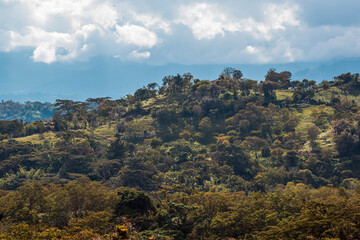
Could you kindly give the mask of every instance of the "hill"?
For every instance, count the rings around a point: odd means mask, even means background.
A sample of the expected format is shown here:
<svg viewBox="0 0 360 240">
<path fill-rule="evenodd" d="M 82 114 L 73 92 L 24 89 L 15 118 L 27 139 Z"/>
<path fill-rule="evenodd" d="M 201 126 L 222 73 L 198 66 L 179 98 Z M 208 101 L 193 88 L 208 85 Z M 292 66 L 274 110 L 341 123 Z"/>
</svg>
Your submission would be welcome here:
<svg viewBox="0 0 360 240">
<path fill-rule="evenodd" d="M 359 167 L 360 161 L 360 112 L 358 96 L 360 89 L 359 75 L 348 73 L 337 76 L 331 81 L 316 82 L 305 79 L 301 81 L 291 80 L 291 73 L 287 71 L 277 72 L 271 68 L 262 82 L 243 78 L 241 71 L 226 67 L 219 78 L 213 81 L 195 79 L 190 73 L 164 77 L 162 87 L 153 82 L 120 99 L 91 98 L 84 102 L 58 99 L 55 105 L 55 112 L 50 120 L 30 122 L 0 121 L 0 195 L 1 237 L 7 239 L 29 238 L 48 239 L 60 236 L 64 239 L 132 239 L 265 239 L 360 239 Z"/>
<path fill-rule="evenodd" d="M 0 120 L 21 120 L 26 122 L 30 122 L 49 119 L 52 117 L 54 111 L 54 107 L 52 103 L 31 102 L 21 103 L 10 101 L 0 101 Z"/>
</svg>

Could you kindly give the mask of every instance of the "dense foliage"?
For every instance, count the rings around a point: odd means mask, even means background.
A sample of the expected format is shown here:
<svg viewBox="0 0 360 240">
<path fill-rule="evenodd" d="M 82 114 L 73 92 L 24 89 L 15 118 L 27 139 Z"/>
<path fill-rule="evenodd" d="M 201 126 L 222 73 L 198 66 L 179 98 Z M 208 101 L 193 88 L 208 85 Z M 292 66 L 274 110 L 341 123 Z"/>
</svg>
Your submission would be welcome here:
<svg viewBox="0 0 360 240">
<path fill-rule="evenodd" d="M 190 73 L 164 77 L 162 86 L 152 83 L 121 99 L 96 98 L 81 102 L 58 99 L 55 105 L 56 111 L 49 121 L 22 122 L 17 120 L 0 122 L 0 212 L 2 239 L 130 239 L 260 239 L 360 239 L 360 213 L 360 112 L 358 96 L 360 92 L 359 74 L 346 73 L 319 84 L 310 80 L 291 80 L 291 72 L 278 72 L 271 68 L 262 82 L 243 78 L 241 71 L 226 67 L 217 80 L 211 81 L 195 79 Z"/>
<path fill-rule="evenodd" d="M 30 122 L 48 119 L 52 117 L 54 111 L 54 107 L 52 103 L 31 102 L 21 103 L 10 101 L 2 101 L 0 104 L 0 120 L 21 120 L 26 122 Z"/>
</svg>

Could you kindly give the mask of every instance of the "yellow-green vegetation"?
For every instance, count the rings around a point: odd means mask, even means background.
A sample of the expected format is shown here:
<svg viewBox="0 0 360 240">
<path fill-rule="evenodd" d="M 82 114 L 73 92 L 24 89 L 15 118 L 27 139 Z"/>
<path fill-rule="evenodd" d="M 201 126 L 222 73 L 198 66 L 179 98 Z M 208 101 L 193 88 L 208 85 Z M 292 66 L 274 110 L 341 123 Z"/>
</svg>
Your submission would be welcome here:
<svg viewBox="0 0 360 240">
<path fill-rule="evenodd" d="M 96 139 L 101 140 L 108 139 L 114 136 L 116 132 L 116 124 L 114 123 L 108 123 L 110 124 L 102 125 L 96 128 L 92 131 L 87 130 L 86 133 L 88 134 L 92 134 Z"/>
<path fill-rule="evenodd" d="M 125 127 L 125 131 L 123 133 L 124 138 L 129 139 L 136 139 L 140 138 L 141 139 L 154 137 L 155 135 L 155 125 L 154 127 L 155 122 L 153 118 L 145 117 L 140 119 L 135 119 L 124 123 Z"/>
<path fill-rule="evenodd" d="M 29 142 L 33 144 L 39 144 L 37 145 L 44 144 L 45 141 L 52 143 L 55 141 L 55 133 L 53 132 L 46 132 L 44 133 L 38 134 L 34 134 L 29 136 L 14 138 L 14 140 L 21 142 Z"/>
<path fill-rule="evenodd" d="M 345 90 L 346 94 L 345 95 L 344 90 L 342 90 L 337 86 L 333 86 L 326 90 L 322 89 L 316 92 L 314 98 L 314 100 L 329 104 L 330 104 L 333 99 L 343 99 L 345 98 L 352 102 L 355 102 L 356 104 L 360 104 L 360 90 L 358 89 L 353 89 L 347 90 L 348 92 Z"/>
<path fill-rule="evenodd" d="M 356 239 L 360 236 L 359 225 L 359 181 L 351 179 L 344 181 L 341 188 L 329 187 L 322 187 L 318 189 L 312 189 L 302 183 L 296 184 L 290 182 L 284 187 L 275 189 L 268 193 L 256 192 L 249 194 L 242 192 L 231 192 L 223 191 L 219 187 L 208 192 L 194 190 L 188 193 L 180 193 L 176 186 L 164 188 L 160 191 L 147 194 L 131 189 L 112 190 L 101 184 L 85 178 L 80 178 L 62 186 L 56 185 L 42 186 L 38 184 L 28 184 L 13 192 L 3 193 L 0 199 L 0 210 L 3 214 L 0 238 L 5 239 L 96 239 L 102 240 L 139 239 L 246 239 L 250 238 L 262 240 L 287 239 Z M 34 208 L 31 212 L 24 206 L 29 204 Z M 302 175 L 307 173 L 301 170 Z"/>
<path fill-rule="evenodd" d="M 283 100 L 287 99 L 291 100 L 294 92 L 294 90 L 290 89 L 286 90 L 276 90 L 276 95 L 278 100 Z"/>
<path fill-rule="evenodd" d="M 163 85 L 150 84 L 121 99 L 96 98 L 81 102 L 58 99 L 55 105 L 55 113 L 51 120 L 34 122 L 0 121 L 0 239 L 236 239 L 360 239 L 360 198 L 360 107 L 357 98 L 360 87 L 359 75 L 355 74 L 344 74 L 319 84 L 305 79 L 301 81 L 291 80 L 291 73 L 287 71 L 279 72 L 271 68 L 262 83 L 242 78 L 241 71 L 229 68 L 218 79 L 211 81 L 194 79 L 191 74 L 168 76 L 163 79 Z"/>
<path fill-rule="evenodd" d="M 312 125 L 315 125 L 316 120 L 319 115 L 325 114 L 325 118 L 330 120 L 334 118 L 334 111 L 335 111 L 333 107 L 328 107 L 324 105 L 319 105 L 321 106 L 310 106 L 293 110 L 298 121 L 298 125 L 296 127 L 296 132 L 303 136 L 306 136 L 308 127 Z M 324 129 L 327 130 L 331 125 L 328 120 L 324 123 L 327 125 L 321 127 Z"/>
</svg>

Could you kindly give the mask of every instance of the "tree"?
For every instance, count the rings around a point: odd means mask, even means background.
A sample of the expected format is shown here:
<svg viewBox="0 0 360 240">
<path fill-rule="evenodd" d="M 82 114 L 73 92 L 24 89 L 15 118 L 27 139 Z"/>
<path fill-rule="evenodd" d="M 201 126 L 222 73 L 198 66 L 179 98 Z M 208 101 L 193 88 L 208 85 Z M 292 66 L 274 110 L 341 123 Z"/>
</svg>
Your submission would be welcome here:
<svg viewBox="0 0 360 240">
<path fill-rule="evenodd" d="M 334 77 L 335 84 L 338 85 L 346 84 L 354 82 L 357 82 L 359 78 L 359 74 L 351 74 L 349 71 L 348 73 L 342 74 L 338 76 Z"/>
<path fill-rule="evenodd" d="M 148 89 L 154 90 L 160 86 L 158 84 L 154 82 L 155 83 L 149 83 L 147 86 Z"/>
<path fill-rule="evenodd" d="M 232 67 L 225 67 L 223 71 L 221 72 L 220 76 L 224 77 L 225 78 L 232 78 L 236 80 L 240 80 L 243 76 L 243 73 L 239 70 L 236 69 Z"/>
<path fill-rule="evenodd" d="M 111 159 L 119 159 L 125 156 L 128 149 L 126 142 L 117 138 L 116 140 L 111 142 L 110 146 L 108 148 L 108 158 Z"/>
<path fill-rule="evenodd" d="M 298 159 L 299 161 L 298 153 L 296 151 L 292 150 L 290 151 L 289 151 L 285 154 L 284 161 L 284 166 L 287 168 L 294 167 L 298 165 Z"/>
<path fill-rule="evenodd" d="M 199 124 L 199 130 L 200 130 L 204 133 L 209 133 L 211 130 L 212 123 L 210 118 L 209 117 L 206 117 L 202 118 L 202 119 Z"/>
<path fill-rule="evenodd" d="M 330 86 L 329 81 L 325 80 L 323 80 L 320 85 L 324 90 L 326 90 L 330 88 Z"/>
<path fill-rule="evenodd" d="M 153 148 L 156 148 L 162 145 L 162 140 L 159 138 L 155 138 L 157 137 L 153 138 L 152 138 L 150 142 L 150 146 Z"/>
<path fill-rule="evenodd" d="M 0 120 L 0 134 L 7 135 L 11 137 L 18 137 L 20 136 L 22 132 L 24 127 L 22 123 L 17 120 L 8 121 L 2 120 Z"/>
<path fill-rule="evenodd" d="M 121 216 L 126 215 L 132 217 L 139 215 L 149 214 L 150 212 L 155 210 L 155 208 L 150 198 L 144 193 L 139 191 L 125 190 L 117 193 L 120 198 L 116 204 L 115 209 L 115 215 L 117 216 Z"/>
<path fill-rule="evenodd" d="M 153 97 L 155 97 L 156 93 L 156 90 L 152 90 L 144 87 L 145 88 L 138 89 L 134 94 L 134 98 L 137 100 L 143 101 Z"/>
<path fill-rule="evenodd" d="M 308 128 L 307 130 L 308 134 L 308 138 L 310 142 L 314 142 L 317 139 L 320 132 L 319 128 L 317 126 L 313 125 L 309 127 Z"/>
<path fill-rule="evenodd" d="M 334 140 L 335 140 L 337 150 L 341 156 L 347 156 L 351 155 L 358 154 L 360 153 L 360 130 L 359 125 L 355 127 L 350 123 L 348 119 L 342 119 L 334 123 L 333 126 L 335 134 Z"/>
<path fill-rule="evenodd" d="M 249 155 L 245 153 L 242 147 L 231 144 L 216 144 L 212 150 L 211 157 L 214 161 L 216 161 L 221 165 L 225 164 L 231 167 L 236 175 L 238 175 L 245 179 L 250 179 L 254 174 L 253 170 L 256 170 L 257 166 L 256 163 L 251 162 Z"/>
<path fill-rule="evenodd" d="M 267 82 L 271 81 L 269 82 L 274 82 L 279 83 L 281 79 L 281 77 L 279 73 L 275 71 L 277 70 L 273 68 L 270 68 L 265 76 L 265 81 Z"/>
<path fill-rule="evenodd" d="M 67 100 L 57 99 L 55 104 L 54 106 L 56 107 L 55 110 L 62 114 L 66 114 L 67 115 L 74 112 L 79 111 L 86 111 L 86 109 L 88 105 L 88 103 L 81 102 L 77 101 Z"/>
<path fill-rule="evenodd" d="M 267 141 L 261 138 L 254 136 L 248 136 L 250 137 L 246 137 L 244 142 L 243 143 L 245 146 L 248 145 L 248 147 L 254 151 L 256 159 L 257 158 L 258 158 L 257 152 L 261 150 L 261 149 L 267 145 Z"/>
<path fill-rule="evenodd" d="M 121 160 L 117 159 L 109 160 L 105 159 L 96 162 L 92 164 L 93 169 L 94 168 L 96 175 L 97 180 L 107 180 L 116 175 L 123 166 L 123 162 Z"/>
<path fill-rule="evenodd" d="M 282 71 L 284 72 L 280 72 L 280 79 L 281 87 L 284 89 L 288 89 L 290 86 L 291 79 L 292 73 L 288 71 Z"/>
<path fill-rule="evenodd" d="M 241 91 L 241 95 L 246 96 L 248 96 L 250 94 L 250 90 L 253 89 L 255 89 L 257 85 L 257 81 L 254 80 L 244 79 L 239 82 L 239 87 Z"/>
<path fill-rule="evenodd" d="M 179 74 L 171 76 L 167 76 L 163 78 L 163 88 L 165 89 L 165 93 L 166 93 L 171 96 L 178 96 L 184 93 L 188 89 L 191 84 L 192 79 L 193 81 L 193 77 L 190 73 L 186 73 L 182 76 Z"/>
<path fill-rule="evenodd" d="M 232 74 L 232 75 L 234 79 L 239 80 L 243 77 L 243 73 L 239 70 L 234 70 Z"/>
<path fill-rule="evenodd" d="M 316 150 L 318 148 L 318 144 L 315 141 L 318 137 L 320 133 L 320 131 L 318 127 L 314 125 L 313 125 L 309 127 L 308 127 L 307 131 L 308 135 L 308 138 L 310 142 L 310 147 L 311 145 L 312 150 Z"/>
<path fill-rule="evenodd" d="M 221 77 L 222 76 L 225 78 L 231 78 L 235 70 L 235 68 L 231 67 L 225 67 L 221 73 Z"/>
<path fill-rule="evenodd" d="M 101 97 L 97 98 L 89 98 L 85 101 L 91 104 L 95 104 L 96 106 L 103 102 L 108 101 L 112 98 L 110 97 Z"/>
<path fill-rule="evenodd" d="M 264 94 L 264 105 L 268 106 L 267 105 L 276 101 L 276 93 L 274 90 L 278 88 L 279 84 L 275 82 L 269 81 L 264 81 L 266 82 L 261 82 L 262 90 Z"/>
</svg>

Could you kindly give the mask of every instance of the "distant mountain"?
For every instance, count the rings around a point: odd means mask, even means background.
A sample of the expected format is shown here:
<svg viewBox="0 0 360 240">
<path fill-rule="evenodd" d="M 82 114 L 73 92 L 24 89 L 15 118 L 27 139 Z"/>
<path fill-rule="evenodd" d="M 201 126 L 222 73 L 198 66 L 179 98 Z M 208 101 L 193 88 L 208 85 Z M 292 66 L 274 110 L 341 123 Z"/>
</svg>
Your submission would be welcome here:
<svg viewBox="0 0 360 240">
<path fill-rule="evenodd" d="M 315 66 L 311 68 L 307 68 L 302 70 L 300 70 L 294 73 L 294 76 L 300 79 L 305 79 L 303 78 L 318 80 L 316 81 L 328 80 L 343 73 L 349 72 L 356 73 L 360 72 L 360 59 L 345 59 L 347 60 L 331 61 L 333 62 L 324 63 L 318 66 Z"/>
<path fill-rule="evenodd" d="M 274 68 L 278 71 L 282 71 L 287 70 L 293 73 L 293 79 L 303 79 L 305 78 L 320 81 L 327 79 L 329 80 L 342 73 L 349 72 L 356 72 L 360 71 L 360 59 L 348 59 L 324 62 L 309 62 L 278 64 L 218 64 L 190 65 L 171 63 L 164 65 L 150 65 L 138 63 L 121 62 L 119 59 L 107 57 L 96 57 L 87 62 L 61 63 L 48 64 L 40 63 L 36 63 L 32 61 L 30 52 L 25 55 L 23 51 L 21 52 L 9 54 L 5 53 L 0 53 L 0 100 L 13 100 L 22 102 L 29 101 L 46 101 L 53 102 L 58 98 L 64 98 L 78 100 L 84 100 L 90 97 L 99 96 L 109 96 L 116 99 L 120 98 L 151 82 L 161 83 L 164 76 L 188 72 L 192 73 L 196 78 L 209 80 L 216 79 L 225 66 L 231 66 L 243 71 L 244 77 L 257 80 L 263 80 L 266 73 L 269 68 Z"/>
<path fill-rule="evenodd" d="M 76 95 L 63 95 L 47 93 L 35 92 L 33 93 L 16 93 L 4 94 L 0 94 L 0 100 L 11 100 L 17 102 L 24 103 L 29 101 L 32 102 L 37 102 L 35 101 L 54 103 L 56 99 L 75 99 L 73 100 L 81 99 L 81 97 Z"/>
</svg>

